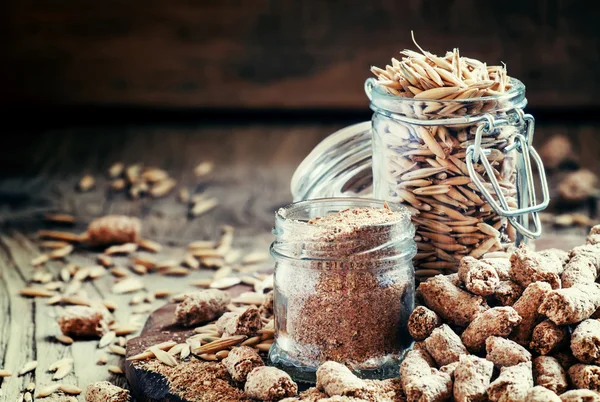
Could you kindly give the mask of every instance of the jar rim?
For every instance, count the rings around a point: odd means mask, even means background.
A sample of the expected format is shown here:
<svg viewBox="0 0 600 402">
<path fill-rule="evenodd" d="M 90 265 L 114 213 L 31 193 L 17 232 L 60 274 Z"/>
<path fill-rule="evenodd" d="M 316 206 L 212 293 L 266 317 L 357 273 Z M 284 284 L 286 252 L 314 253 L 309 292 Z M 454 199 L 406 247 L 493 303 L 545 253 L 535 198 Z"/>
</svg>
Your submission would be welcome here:
<svg viewBox="0 0 600 402">
<path fill-rule="evenodd" d="M 387 203 L 390 210 L 394 212 L 400 212 L 401 214 L 398 220 L 389 221 L 376 224 L 368 225 L 374 227 L 383 227 L 401 224 L 403 223 L 408 227 L 410 223 L 410 211 L 404 206 L 400 204 L 372 198 L 348 197 L 334 197 L 330 198 L 319 198 L 299 201 L 291 203 L 278 209 L 276 213 L 276 220 L 282 222 L 290 222 L 301 225 L 310 225 L 307 220 L 298 219 L 288 214 L 292 214 L 300 211 L 309 209 L 312 206 L 321 208 L 326 205 L 333 209 L 337 207 L 336 211 L 340 211 L 344 209 L 353 208 L 367 207 L 384 208 Z"/>
<path fill-rule="evenodd" d="M 508 91 L 501 94 L 474 98 L 454 99 L 422 99 L 406 98 L 391 94 L 385 91 L 375 78 L 368 78 L 365 83 L 365 89 L 372 103 L 376 99 L 380 101 L 391 101 L 405 103 L 410 103 L 421 102 L 425 104 L 432 102 L 447 104 L 457 103 L 458 104 L 465 104 L 482 101 L 502 101 L 504 102 L 520 98 L 525 96 L 526 86 L 519 80 L 510 76 L 509 82 L 513 85 Z M 525 98 L 524 102 L 527 102 Z"/>
<path fill-rule="evenodd" d="M 270 245 L 269 250 L 270 253 L 276 261 L 285 261 L 289 263 L 312 263 L 316 262 L 329 263 L 345 263 L 356 266 L 352 270 L 357 271 L 363 270 L 370 271 L 382 271 L 396 268 L 392 265 L 400 262 L 405 263 L 411 262 L 417 251 L 417 247 L 414 242 L 404 247 L 402 252 L 392 256 L 378 258 L 375 264 L 370 265 L 381 265 L 376 267 L 368 266 L 363 262 L 354 261 L 343 258 L 337 258 L 305 257 L 299 258 L 285 254 L 277 249 L 274 242 Z M 306 266 L 301 269 L 318 272 L 323 272 L 323 268 L 310 267 Z M 329 268 L 328 271 L 333 271 L 343 269 L 341 268 Z M 386 263 L 390 265 L 383 265 Z M 360 268 L 357 266 L 363 266 Z"/>
<path fill-rule="evenodd" d="M 395 247 L 399 249 L 392 255 L 372 257 L 379 262 L 394 261 L 412 258 L 416 252 L 414 237 L 415 228 L 411 221 L 411 212 L 403 205 L 392 202 L 388 204 L 391 211 L 399 213 L 397 219 L 378 223 L 359 225 L 355 226 L 357 230 L 372 229 L 380 233 L 388 233 L 385 241 L 367 248 L 361 248 L 367 244 L 355 234 L 350 234 L 351 238 L 344 239 L 343 235 L 336 239 L 327 239 L 331 234 L 336 233 L 337 225 L 318 225 L 310 224 L 308 220 L 352 208 L 370 207 L 375 208 L 385 208 L 386 201 L 370 198 L 348 197 L 336 197 L 334 198 L 322 198 L 300 201 L 289 204 L 279 209 L 276 213 L 276 221 L 273 233 L 276 237 L 270 249 L 271 253 L 277 260 L 282 259 L 291 261 L 318 262 L 341 262 L 359 265 L 364 264 L 365 260 L 358 261 L 347 256 L 333 255 L 327 256 L 327 248 L 333 244 L 337 247 L 347 247 L 355 250 L 352 254 L 366 256 L 372 253 L 380 252 L 388 247 Z M 320 243 L 325 245 L 325 249 L 321 249 Z M 346 226 L 340 223 L 339 229 Z"/>
</svg>

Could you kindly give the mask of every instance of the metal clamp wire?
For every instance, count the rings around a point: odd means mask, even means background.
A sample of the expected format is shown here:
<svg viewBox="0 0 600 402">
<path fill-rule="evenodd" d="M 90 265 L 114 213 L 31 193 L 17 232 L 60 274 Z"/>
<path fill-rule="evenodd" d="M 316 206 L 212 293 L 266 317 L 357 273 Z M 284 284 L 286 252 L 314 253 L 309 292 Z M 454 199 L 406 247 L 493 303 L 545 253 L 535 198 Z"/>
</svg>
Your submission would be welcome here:
<svg viewBox="0 0 600 402">
<path fill-rule="evenodd" d="M 475 162 L 474 159 L 475 145 L 471 145 L 467 148 L 466 155 L 466 162 L 470 177 L 473 182 L 478 189 L 484 196 L 492 208 L 497 214 L 508 218 L 510 222 L 520 233 L 529 238 L 535 238 L 541 236 L 541 223 L 538 212 L 546 208 L 549 202 L 550 197 L 542 161 L 538 153 L 531 147 L 527 146 L 527 140 L 522 134 L 516 134 L 515 139 L 518 144 L 517 151 L 522 153 L 527 184 L 526 188 L 528 201 L 527 207 L 511 209 L 493 172 L 492 166 L 485 157 L 480 159 L 481 162 L 498 199 L 499 205 L 479 178 L 474 167 Z M 533 179 L 533 174 L 531 166 L 530 157 L 532 157 L 536 163 L 540 175 L 543 197 L 543 201 L 537 204 Z M 534 230 L 524 227 L 521 223 L 517 221 L 516 217 L 521 217 L 530 214 L 532 215 Z M 485 155 L 486 150 L 482 150 Z"/>
<path fill-rule="evenodd" d="M 485 121 L 478 125 L 476 130 L 474 144 L 473 143 L 474 149 L 473 159 L 476 164 L 480 158 L 482 137 L 484 132 L 488 135 L 496 127 L 494 118 L 490 114 L 486 114 L 483 116 L 485 119 Z"/>
<path fill-rule="evenodd" d="M 412 118 L 380 108 L 371 102 L 370 107 L 374 112 L 396 121 L 419 126 L 446 126 L 470 124 L 477 125 L 474 142 L 466 148 L 466 163 L 470 178 L 492 208 L 500 216 L 507 217 L 512 225 L 523 235 L 529 238 L 539 237 L 541 233 L 541 224 L 538 212 L 546 208 L 549 202 L 549 191 L 542 160 L 531 144 L 532 143 L 535 121 L 532 115 L 526 114 L 519 107 L 508 111 L 506 118 L 496 118 L 488 113 L 472 117 L 468 116 L 453 118 L 427 120 Z M 486 157 L 480 155 L 490 153 L 481 147 L 483 135 L 488 134 L 503 126 L 525 126 L 526 136 L 515 134 L 515 145 L 507 147 L 504 152 L 510 152 L 515 149 L 522 154 L 526 188 L 520 191 L 526 191 L 527 202 L 525 207 L 511 209 L 494 174 L 493 169 Z M 531 164 L 531 157 L 535 161 L 539 172 L 543 197 L 543 201 L 537 204 Z M 478 161 L 482 164 L 487 175 L 490 183 L 498 198 L 498 203 L 479 178 L 474 166 Z M 520 217 L 525 221 L 525 217 L 531 213 L 534 229 L 527 228 L 515 218 Z M 519 196 L 520 205 L 523 197 Z"/>
</svg>

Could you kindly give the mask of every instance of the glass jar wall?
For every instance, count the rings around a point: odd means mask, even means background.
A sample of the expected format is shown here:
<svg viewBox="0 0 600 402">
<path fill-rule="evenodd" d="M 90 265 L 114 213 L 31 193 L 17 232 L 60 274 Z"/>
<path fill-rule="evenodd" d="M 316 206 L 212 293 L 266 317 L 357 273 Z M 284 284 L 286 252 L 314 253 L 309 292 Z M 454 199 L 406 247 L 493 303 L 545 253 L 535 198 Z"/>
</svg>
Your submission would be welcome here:
<svg viewBox="0 0 600 402">
<path fill-rule="evenodd" d="M 511 209 L 518 209 L 527 195 L 527 187 L 520 184 L 522 158 L 518 158 L 519 140 L 526 137 L 526 127 L 521 110 L 525 106 L 524 87 L 518 80 L 512 80 L 512 89 L 508 92 L 495 97 L 439 100 L 418 100 L 390 95 L 374 84 L 367 89 L 374 114 L 372 119 L 373 151 L 373 185 L 375 198 L 404 203 L 413 211 L 413 222 L 416 227 L 417 254 L 415 258 L 416 274 L 421 278 L 443 273 L 455 272 L 461 258 L 467 255 L 479 258 L 501 253 L 514 244 L 517 239 L 517 232 L 507 217 L 497 214 L 488 198 L 474 181 L 475 176 L 494 202 L 504 204 Z"/>
<path fill-rule="evenodd" d="M 300 202 L 283 208 L 277 213 L 274 233 L 276 238 L 272 246 L 272 253 L 275 259 L 275 313 L 276 341 L 270 352 L 270 359 L 273 364 L 289 372 L 295 380 L 314 381 L 314 374 L 320 363 L 330 360 L 345 363 L 358 375 L 364 378 L 381 378 L 397 376 L 399 361 L 403 353 L 412 344 L 406 325 L 410 314 L 414 307 L 414 273 L 411 259 L 415 254 L 414 229 L 410 221 L 410 214 L 404 207 L 392 205 L 388 211 L 392 219 L 369 221 L 362 218 L 351 224 L 342 220 L 324 225 L 314 219 L 349 209 L 364 208 L 384 209 L 382 201 L 353 198 L 334 198 Z"/>
</svg>

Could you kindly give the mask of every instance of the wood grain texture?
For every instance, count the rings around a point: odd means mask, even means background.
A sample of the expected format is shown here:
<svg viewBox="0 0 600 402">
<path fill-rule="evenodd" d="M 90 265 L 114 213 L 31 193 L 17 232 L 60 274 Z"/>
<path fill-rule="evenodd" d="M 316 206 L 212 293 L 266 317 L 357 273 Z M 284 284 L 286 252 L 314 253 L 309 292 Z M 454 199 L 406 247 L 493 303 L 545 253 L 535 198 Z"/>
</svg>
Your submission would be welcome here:
<svg viewBox="0 0 600 402">
<path fill-rule="evenodd" d="M 78 341 L 70 347 L 57 343 L 53 337 L 60 332 L 55 320 L 64 307 L 47 306 L 45 300 L 20 297 L 17 291 L 29 283 L 36 270 L 44 269 L 56 275 L 65 262 L 54 261 L 36 269 L 29 262 L 41 252 L 35 233 L 39 229 L 60 228 L 41 221 L 44 212 L 67 212 L 77 216 L 77 224 L 64 230 L 81 233 L 92 218 L 110 213 L 134 215 L 143 218 L 143 236 L 164 243 L 165 249 L 156 259 L 180 258 L 183 254 L 182 246 L 193 240 L 217 238 L 221 224 L 230 224 L 236 228 L 235 247 L 243 250 L 266 249 L 272 238 L 273 212 L 290 201 L 289 183 L 292 173 L 302 158 L 323 138 L 342 125 L 302 124 L 263 124 L 247 125 L 211 124 L 213 125 L 80 127 L 23 134 L 15 131 L 14 144 L 0 161 L 3 175 L 0 179 L 0 366 L 16 373 L 26 361 L 36 359 L 40 362 L 36 371 L 23 377 L 11 377 L 0 381 L 1 400 L 16 401 L 20 391 L 29 381 L 35 381 L 40 387 L 51 382 L 51 374 L 46 371 L 51 363 L 63 357 L 74 357 L 74 372 L 61 381 L 83 387 L 91 382 L 106 379 L 125 386 L 125 377 L 108 373 L 105 366 L 95 365 L 99 355 L 105 351 L 97 349 L 97 341 Z M 174 194 L 161 199 L 131 200 L 123 194 L 107 192 L 106 170 L 115 161 L 130 163 L 143 162 L 148 166 L 162 167 L 192 192 L 203 192 L 220 200 L 220 205 L 211 213 L 194 219 L 188 218 L 186 207 L 175 200 Z M 146 314 L 133 314 L 129 302 L 132 295 L 114 295 L 110 290 L 116 279 L 108 274 L 96 280 L 84 282 L 83 289 L 93 299 L 109 299 L 120 305 L 115 314 L 119 321 L 145 320 Z M 177 293 L 193 289 L 191 280 L 211 276 L 210 270 L 199 270 L 182 279 L 153 274 L 141 277 L 148 291 L 167 289 Z M 215 174 L 199 181 L 193 177 L 193 166 L 206 159 L 216 162 Z M 86 171 L 97 178 L 97 189 L 87 193 L 74 192 L 75 184 Z M 94 265 L 96 253 L 81 248 L 66 260 L 84 266 Z M 589 126 L 582 134 L 574 127 L 541 128 L 549 133 L 565 131 L 589 139 L 597 129 Z M 561 231 L 581 239 L 586 229 L 579 228 Z M 117 266 L 128 267 L 129 258 L 115 256 Z M 123 364 L 117 356 L 110 355 L 109 364 Z M 153 309 L 160 307 L 165 301 L 152 302 Z"/>
<path fill-rule="evenodd" d="M 3 3 L 0 21 L 6 41 L 0 63 L 3 92 L 1 99 L 4 104 L 75 105 L 110 105 L 231 108 L 366 108 L 367 101 L 362 89 L 370 65 L 384 65 L 403 48 L 413 48 L 409 30 L 414 30 L 420 45 L 437 53 L 459 47 L 462 54 L 495 64 L 505 62 L 511 75 L 521 79 L 527 86 L 530 103 L 534 108 L 599 107 L 600 81 L 596 79 L 600 56 L 600 31 L 596 26 L 600 3 L 585 1 L 529 1 L 497 3 L 467 0 L 449 2 L 411 0 L 401 2 L 377 1 L 348 1 L 310 2 L 257 0 L 250 3 L 239 1 L 162 2 L 157 0 L 99 3 L 74 1 L 7 0 Z"/>
<path fill-rule="evenodd" d="M 235 247 L 245 251 L 266 250 L 272 238 L 271 232 L 274 210 L 290 201 L 289 180 L 296 165 L 325 132 L 331 131 L 336 127 L 242 127 L 223 126 L 219 127 L 143 128 L 77 129 L 54 131 L 38 136 L 32 149 L 18 157 L 28 168 L 15 170 L 0 180 L 0 366 L 13 372 L 14 376 L 0 381 L 1 400 L 15 401 L 26 384 L 33 380 L 40 387 L 51 383 L 52 373 L 47 372 L 48 366 L 62 357 L 74 358 L 74 372 L 60 381 L 84 387 L 93 381 L 106 380 L 125 386 L 125 377 L 112 374 L 95 362 L 106 349 L 99 350 L 95 340 L 79 340 L 70 346 L 61 345 L 54 338 L 60 331 L 55 320 L 64 307 L 47 305 L 45 299 L 30 299 L 19 296 L 18 291 L 30 283 L 36 270 L 45 270 L 56 276 L 65 262 L 53 261 L 40 268 L 31 267 L 30 260 L 41 253 L 34 233 L 40 229 L 62 229 L 77 233 L 85 230 L 87 223 L 96 216 L 112 213 L 134 215 L 143 218 L 143 236 L 161 242 L 166 248 L 155 258 L 159 261 L 183 256 L 185 244 L 193 240 L 217 239 L 222 223 L 236 227 Z M 131 200 L 123 194 L 112 194 L 107 189 L 106 169 L 117 160 L 162 167 L 192 192 L 203 192 L 220 200 L 220 204 L 212 213 L 193 219 L 187 217 L 187 207 L 176 200 L 174 193 L 162 199 Z M 109 299 L 119 305 L 115 315 L 120 323 L 134 319 L 142 323 L 148 314 L 134 314 L 129 303 L 132 295 L 117 295 L 110 292 L 116 278 L 108 273 L 99 279 L 84 282 L 83 289 L 92 300 Z M 197 289 L 190 284 L 195 279 L 210 277 L 212 270 L 193 271 L 188 277 L 178 278 L 152 274 L 140 277 L 148 292 L 168 289 L 174 294 Z M 43 212 L 66 211 L 78 217 L 74 227 L 55 226 L 42 221 Z M 97 177 L 97 188 L 87 194 L 74 191 L 75 185 L 85 170 Z M 197 163 L 213 159 L 217 167 L 209 179 L 195 180 L 192 169 Z M 81 247 L 67 261 L 83 266 L 95 265 L 96 252 Z M 39 360 L 37 371 L 22 377 L 15 376 L 28 360 Z M 126 257 L 114 257 L 115 265 L 127 268 L 131 260 Z M 122 366 L 123 360 L 109 353 L 109 364 Z M 152 303 L 153 308 L 159 308 L 166 301 L 158 300 Z"/>
</svg>

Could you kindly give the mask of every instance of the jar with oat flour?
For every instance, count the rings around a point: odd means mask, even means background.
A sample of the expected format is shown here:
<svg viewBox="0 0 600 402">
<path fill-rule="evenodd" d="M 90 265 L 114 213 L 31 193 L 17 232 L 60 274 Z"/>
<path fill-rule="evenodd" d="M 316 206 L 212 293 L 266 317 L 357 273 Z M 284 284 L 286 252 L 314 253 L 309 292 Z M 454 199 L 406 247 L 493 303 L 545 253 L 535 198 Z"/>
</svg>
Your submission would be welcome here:
<svg viewBox="0 0 600 402">
<path fill-rule="evenodd" d="M 372 121 L 358 124 L 338 131 L 320 143 L 302 163 L 293 176 L 291 187 L 295 201 L 324 197 L 363 196 L 403 203 L 412 211 L 418 251 L 414 261 L 417 279 L 455 272 L 461 257 L 468 255 L 478 258 L 505 257 L 507 249 L 529 238 L 536 238 L 542 233 L 538 214 L 549 202 L 548 188 L 541 159 L 532 146 L 534 118 L 522 111 L 526 105 L 525 88 L 521 82 L 511 78 L 509 91 L 493 96 L 462 99 L 428 100 L 399 97 L 386 92 L 375 79 L 367 79 L 365 88 L 373 114 Z M 541 203 L 536 200 L 532 161 L 536 164 L 542 196 Z"/>
<path fill-rule="evenodd" d="M 400 205 L 385 204 L 381 201 L 358 198 L 330 198 L 294 203 L 277 211 L 274 233 L 276 238 L 270 249 L 275 260 L 274 301 L 276 340 L 269 355 L 272 364 L 286 371 L 297 381 L 314 382 L 316 370 L 321 363 L 330 360 L 344 363 L 362 378 L 380 378 L 397 377 L 399 364 L 404 352 L 413 344 L 407 329 L 407 321 L 414 307 L 414 274 L 412 259 L 416 253 L 414 230 L 408 209 Z"/>
</svg>

